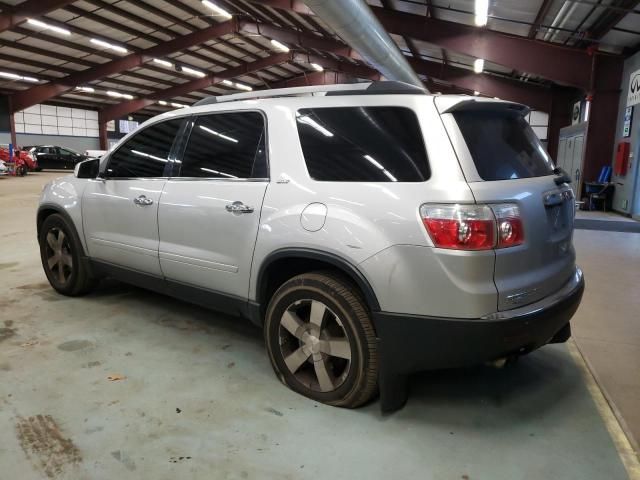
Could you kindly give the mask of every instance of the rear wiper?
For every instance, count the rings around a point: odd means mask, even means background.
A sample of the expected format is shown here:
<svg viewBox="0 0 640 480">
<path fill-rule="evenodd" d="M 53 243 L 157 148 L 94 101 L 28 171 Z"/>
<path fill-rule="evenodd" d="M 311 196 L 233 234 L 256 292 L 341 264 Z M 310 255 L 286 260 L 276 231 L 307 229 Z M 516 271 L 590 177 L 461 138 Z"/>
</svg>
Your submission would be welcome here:
<svg viewBox="0 0 640 480">
<path fill-rule="evenodd" d="M 557 184 L 555 185 L 560 185 L 564 183 L 570 183 L 573 181 L 572 180 L 568 173 L 563 169 L 559 167 L 558 167 L 553 170 L 554 175 L 558 176 L 553 181 Z"/>
</svg>

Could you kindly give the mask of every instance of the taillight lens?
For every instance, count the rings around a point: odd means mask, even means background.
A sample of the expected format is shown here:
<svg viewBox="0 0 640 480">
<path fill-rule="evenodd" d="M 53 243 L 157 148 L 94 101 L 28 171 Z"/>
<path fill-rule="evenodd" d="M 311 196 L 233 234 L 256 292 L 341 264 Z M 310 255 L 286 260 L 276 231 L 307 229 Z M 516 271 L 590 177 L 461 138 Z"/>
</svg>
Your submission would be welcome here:
<svg viewBox="0 0 640 480">
<path fill-rule="evenodd" d="M 497 248 L 504 248 L 519 245 L 524 242 L 524 234 L 522 220 L 520 215 L 520 211 L 518 206 L 514 204 L 497 204 L 491 206 L 496 218 L 497 226 Z"/>
<path fill-rule="evenodd" d="M 431 205 L 427 204 L 421 206 L 420 213 L 423 222 L 435 246 L 439 248 L 466 250 L 485 250 L 494 248 L 496 231 L 495 218 L 490 208 L 485 205 Z"/>
</svg>

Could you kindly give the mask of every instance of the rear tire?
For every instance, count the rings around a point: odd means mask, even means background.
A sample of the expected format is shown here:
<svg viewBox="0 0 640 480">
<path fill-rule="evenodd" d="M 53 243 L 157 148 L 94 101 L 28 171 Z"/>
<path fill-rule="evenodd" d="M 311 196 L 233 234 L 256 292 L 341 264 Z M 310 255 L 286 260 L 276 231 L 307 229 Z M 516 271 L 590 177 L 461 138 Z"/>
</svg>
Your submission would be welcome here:
<svg viewBox="0 0 640 480">
<path fill-rule="evenodd" d="M 330 272 L 314 272 L 296 276 L 286 282 L 276 291 L 268 305 L 265 322 L 265 341 L 273 368 L 282 382 L 293 390 L 312 399 L 329 405 L 352 408 L 360 406 L 370 400 L 377 390 L 378 363 L 376 337 L 365 302 L 355 286 L 345 279 Z"/>
<path fill-rule="evenodd" d="M 61 294 L 69 296 L 80 296 L 90 291 L 95 284 L 95 280 L 91 276 L 88 265 L 83 260 L 83 249 L 74 227 L 62 216 L 58 214 L 52 214 L 45 219 L 40 228 L 39 240 L 42 265 L 48 280 L 52 287 Z"/>
</svg>

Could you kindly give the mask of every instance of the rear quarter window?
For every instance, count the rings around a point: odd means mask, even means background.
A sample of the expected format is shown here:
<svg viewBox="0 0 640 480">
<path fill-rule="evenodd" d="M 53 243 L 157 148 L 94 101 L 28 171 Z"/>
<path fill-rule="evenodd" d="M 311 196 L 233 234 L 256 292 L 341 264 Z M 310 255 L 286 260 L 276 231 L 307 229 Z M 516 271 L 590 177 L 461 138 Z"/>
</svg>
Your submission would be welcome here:
<svg viewBox="0 0 640 480">
<path fill-rule="evenodd" d="M 453 113 L 473 160 L 479 175 L 484 181 L 493 181 L 535 177 L 551 175 L 554 167 L 550 157 L 537 137 L 525 119 L 517 112 L 470 110 L 466 111 L 462 110 Z"/>
<path fill-rule="evenodd" d="M 333 107 L 301 109 L 296 113 L 297 127 L 305 162 L 311 178 L 318 181 L 364 182 L 424 182 L 431 176 L 426 151 L 417 116 L 411 109 L 400 107 L 384 107 Z"/>
</svg>

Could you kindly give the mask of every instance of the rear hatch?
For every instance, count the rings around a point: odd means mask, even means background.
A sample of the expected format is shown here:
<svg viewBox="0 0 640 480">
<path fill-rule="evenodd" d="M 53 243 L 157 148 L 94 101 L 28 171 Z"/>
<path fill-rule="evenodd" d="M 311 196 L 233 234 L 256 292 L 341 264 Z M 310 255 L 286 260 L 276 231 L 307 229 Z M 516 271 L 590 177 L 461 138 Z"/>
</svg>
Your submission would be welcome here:
<svg viewBox="0 0 640 480">
<path fill-rule="evenodd" d="M 523 106 L 506 102 L 463 100 L 447 107 L 441 113 L 469 185 L 477 203 L 493 205 L 505 203 L 518 205 L 525 239 L 522 244 L 505 248 L 496 248 L 494 278 L 498 293 L 498 310 L 507 310 L 537 301 L 557 291 L 569 280 L 575 268 L 575 255 L 572 240 L 575 205 L 572 190 L 554 172 L 553 162 L 525 119 L 528 109 Z"/>
</svg>

